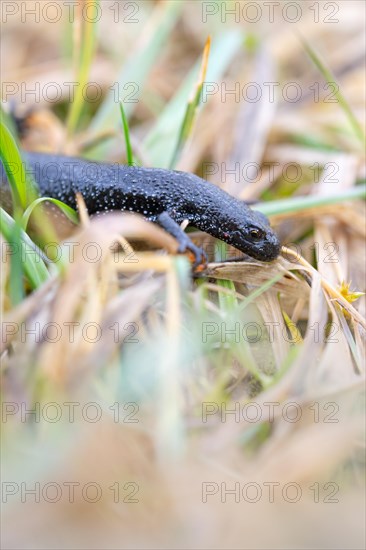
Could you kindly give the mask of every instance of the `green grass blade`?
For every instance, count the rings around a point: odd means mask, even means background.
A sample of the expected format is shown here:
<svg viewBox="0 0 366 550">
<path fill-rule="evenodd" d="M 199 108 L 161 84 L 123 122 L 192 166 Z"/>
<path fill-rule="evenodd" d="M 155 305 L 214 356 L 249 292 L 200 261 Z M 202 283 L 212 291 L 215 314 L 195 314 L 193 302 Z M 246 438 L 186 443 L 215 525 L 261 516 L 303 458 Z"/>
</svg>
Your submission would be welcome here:
<svg viewBox="0 0 366 550">
<path fill-rule="evenodd" d="M 366 185 L 358 185 L 339 194 L 324 196 L 320 196 L 316 195 L 279 200 L 275 200 L 270 202 L 257 203 L 253 208 L 268 216 L 301 211 L 306 209 L 313 208 L 335 204 L 350 200 L 366 198 Z"/>
<path fill-rule="evenodd" d="M 308 42 L 303 37 L 299 37 L 307 53 L 319 71 L 327 82 L 329 84 L 334 86 L 334 94 L 348 119 L 351 126 L 355 134 L 364 146 L 366 145 L 366 136 L 360 124 L 343 94 L 339 85 L 331 71 L 328 69 Z"/>
<path fill-rule="evenodd" d="M 53 198 L 47 197 L 40 197 L 32 202 L 28 207 L 24 213 L 22 217 L 22 229 L 26 230 L 30 217 L 35 207 L 43 202 L 50 202 L 58 207 L 67 217 L 70 220 L 77 225 L 79 223 L 79 219 L 77 214 L 75 210 L 67 205 L 61 201 Z"/>
<path fill-rule="evenodd" d="M 267 281 L 262 285 L 246 297 L 238 307 L 240 311 L 244 310 L 245 308 L 253 302 L 261 295 L 269 289 L 282 278 L 284 274 L 283 273 L 279 273 L 279 274 Z"/>
<path fill-rule="evenodd" d="M 302 134 L 301 132 L 297 134 L 290 134 L 291 141 L 297 144 L 305 146 L 307 148 L 320 150 L 322 151 L 341 152 L 340 148 L 334 146 L 326 142 L 311 135 Z"/>
<path fill-rule="evenodd" d="M 218 297 L 219 301 L 220 309 L 224 311 L 229 313 L 235 311 L 238 305 L 238 300 L 235 295 L 235 291 L 236 291 L 234 282 L 226 279 L 217 280 L 217 285 L 232 292 L 232 294 L 218 293 Z"/>
<path fill-rule="evenodd" d="M 16 126 L 15 121 L 11 113 L 11 109 L 9 113 L 5 111 L 1 104 L 0 105 L 0 119 L 5 125 L 8 129 L 12 135 L 17 137 L 17 130 Z"/>
<path fill-rule="evenodd" d="M 201 66 L 201 61 L 199 61 L 190 72 L 177 92 L 168 104 L 147 136 L 143 144 L 145 150 L 148 151 L 151 166 L 157 166 L 168 169 L 170 160 L 173 156 L 180 130 L 181 122 L 184 118 L 185 112 L 186 99 L 193 85 Z M 238 30 L 231 30 L 219 36 L 213 43 L 211 57 L 213 61 L 207 71 L 207 82 L 217 83 L 221 78 L 231 61 L 234 55 L 243 44 L 243 33 Z"/>
<path fill-rule="evenodd" d="M 43 260 L 42 255 L 37 246 L 33 243 L 29 237 L 22 229 L 19 223 L 16 223 L 12 217 L 0 207 L 0 220 L 1 234 L 8 243 L 9 247 L 11 273 L 10 290 L 11 300 L 13 304 L 19 303 L 24 295 L 23 280 L 23 272 L 28 280 L 32 289 L 36 289 L 50 277 L 49 273 Z"/>
<path fill-rule="evenodd" d="M 135 164 L 134 159 L 130 138 L 129 127 L 127 118 L 124 111 L 123 103 L 120 100 L 120 111 L 123 128 L 125 140 L 127 162 L 129 166 L 133 166 Z"/>
<path fill-rule="evenodd" d="M 9 291 L 9 295 L 11 303 L 14 307 L 24 299 L 25 293 L 23 282 L 23 270 L 21 246 L 21 228 L 19 223 L 15 223 L 10 230 L 8 237 L 8 243 L 11 252 L 10 259 L 10 270 Z"/>
<path fill-rule="evenodd" d="M 1 122 L 1 141 L 0 154 L 9 183 L 12 196 L 14 218 L 21 224 L 21 218 L 23 214 L 32 203 L 39 201 L 38 196 L 38 188 L 32 176 L 25 169 L 25 163 L 23 162 L 15 139 L 3 122 Z M 37 211 L 37 219 L 40 236 L 46 241 L 57 241 L 55 233 L 47 217 L 43 216 L 39 216 Z M 70 216 L 73 211 L 65 205 L 62 207 L 67 210 L 66 215 Z"/>
<path fill-rule="evenodd" d="M 78 84 L 76 88 L 74 97 L 69 109 L 67 121 L 67 130 L 69 136 L 73 135 L 77 127 L 80 118 L 84 103 L 83 93 L 88 82 L 91 64 L 95 50 L 96 36 L 96 23 L 92 22 L 98 15 L 99 0 L 94 0 L 88 7 L 94 12 L 86 18 L 82 16 L 81 10 L 76 10 L 77 14 L 77 18 L 74 24 L 80 26 L 80 31 L 79 40 L 75 39 L 74 43 L 73 56 L 77 61 L 75 64 L 77 68 L 76 80 Z"/>
<path fill-rule="evenodd" d="M 298 344 L 303 343 L 303 339 L 299 330 L 297 326 L 291 319 L 284 309 L 283 311 L 282 309 L 282 314 L 284 322 L 290 334 L 292 342 L 294 342 Z"/>
<path fill-rule="evenodd" d="M 29 174 L 26 173 L 16 141 L 5 124 L 0 120 L 0 157 L 7 175 L 12 195 L 14 212 L 23 212 L 31 201 L 37 196 L 36 186 Z"/>
</svg>

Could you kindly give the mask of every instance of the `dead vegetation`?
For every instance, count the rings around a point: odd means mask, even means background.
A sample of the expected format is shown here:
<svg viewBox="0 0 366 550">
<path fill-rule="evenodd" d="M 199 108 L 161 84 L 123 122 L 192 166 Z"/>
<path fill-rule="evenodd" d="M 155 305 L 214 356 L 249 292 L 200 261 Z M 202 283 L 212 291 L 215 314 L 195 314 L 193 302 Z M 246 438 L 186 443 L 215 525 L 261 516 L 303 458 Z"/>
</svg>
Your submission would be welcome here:
<svg viewBox="0 0 366 550">
<path fill-rule="evenodd" d="M 265 209 L 278 199 L 314 198 L 314 205 L 268 211 L 284 245 L 281 257 L 269 264 L 238 258 L 238 253 L 197 232 L 192 238 L 210 252 L 207 273 L 193 279 L 187 259 L 175 256 L 176 242 L 162 230 L 134 216 L 116 213 L 90 220 L 84 215 L 81 225 L 63 246 L 63 267 L 49 266 L 50 277 L 15 306 L 11 301 L 12 255 L 3 253 L 1 290 L 2 322 L 3 477 L 8 493 L 3 538 L 7 548 L 362 548 L 364 543 L 364 411 L 365 295 L 365 243 L 364 202 L 358 198 L 333 203 L 329 198 L 358 189 L 365 177 L 365 153 L 338 102 L 324 102 L 324 79 L 310 61 L 291 25 L 283 23 L 268 27 L 264 20 L 255 28 L 242 22 L 232 26 L 233 32 L 246 32 L 247 48 L 238 48 L 224 71 L 227 88 L 254 82 L 298 83 L 303 98 L 295 102 L 285 100 L 248 102 L 214 95 L 201 110 L 194 130 L 177 168 L 202 174 L 207 167 L 220 167 L 209 179 L 243 200 L 260 200 Z M 174 128 L 181 120 L 172 106 L 172 97 L 201 52 L 209 30 L 214 46 L 217 28 L 200 25 L 197 5 L 188 1 L 177 18 L 163 56 L 162 49 L 145 83 L 141 100 L 129 114 L 133 152 L 148 165 L 162 163 Z M 364 6 L 359 2 L 338 2 L 341 6 L 338 25 L 315 24 L 308 10 L 300 24 L 301 33 L 333 71 L 358 121 L 362 118 L 365 106 L 363 61 L 358 60 L 364 38 Z M 63 83 L 71 70 L 61 64 L 59 26 L 39 36 L 39 25 L 10 22 L 3 37 L 4 80 L 30 83 L 42 79 Z M 57 123 L 53 113 L 32 123 L 22 146 L 82 153 L 86 140 L 96 140 L 95 154 L 121 161 L 122 133 L 107 122 L 98 126 L 90 112 L 84 115 L 81 127 L 95 126 L 68 138 L 60 101 Z M 142 61 L 141 54 L 154 33 L 138 35 L 126 24 L 113 41 L 106 29 L 111 23 L 104 10 L 91 76 L 105 88 L 113 81 L 121 58 Z M 152 23 L 145 15 L 153 6 L 139 1 L 143 22 L 157 33 L 169 3 L 156 2 Z M 252 182 L 220 170 L 224 162 L 226 169 L 256 163 L 262 175 Z M 22 497 L 22 490 L 40 482 L 40 502 Z M 286 171 L 289 165 L 301 167 L 301 177 L 295 181 Z M 320 100 L 314 101 L 314 82 L 319 84 Z M 76 482 L 74 500 L 70 501 L 70 482 Z M 52 503 L 57 488 L 61 488 L 62 498 Z M 210 64 L 223 61 L 211 52 Z M 41 492 L 50 483 L 49 499 Z M 74 403 L 74 421 L 70 416 L 70 403 Z M 37 32 L 36 46 L 28 47 Z M 90 494 L 81 491 L 91 483 Z"/>
</svg>

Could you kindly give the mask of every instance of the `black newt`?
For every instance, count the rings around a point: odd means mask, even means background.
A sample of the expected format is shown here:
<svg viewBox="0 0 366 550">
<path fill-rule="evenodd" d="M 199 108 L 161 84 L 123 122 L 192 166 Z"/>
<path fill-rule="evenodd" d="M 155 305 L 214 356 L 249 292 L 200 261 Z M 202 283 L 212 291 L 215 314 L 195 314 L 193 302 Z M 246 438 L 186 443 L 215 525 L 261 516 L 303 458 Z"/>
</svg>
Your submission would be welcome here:
<svg viewBox="0 0 366 550">
<path fill-rule="evenodd" d="M 123 165 L 93 162 L 77 158 L 43 153 L 23 152 L 23 158 L 38 185 L 40 195 L 54 198 L 62 201 L 73 208 L 77 208 L 75 195 L 78 191 L 82 195 L 89 213 L 94 214 L 113 210 L 130 211 L 142 214 L 146 219 L 158 224 L 178 240 L 180 253 L 188 251 L 194 254 L 196 266 L 205 256 L 202 250 L 194 245 L 187 234 L 179 226 L 185 219 L 193 226 L 233 246 L 242 252 L 258 260 L 267 262 L 275 259 L 279 255 L 280 245 L 278 238 L 270 227 L 268 219 L 262 214 L 249 208 L 245 203 L 233 197 L 218 187 L 195 175 L 188 173 L 157 168 L 132 167 Z M 2 165 L 0 173 L 2 187 L 7 186 L 7 179 Z"/>
</svg>

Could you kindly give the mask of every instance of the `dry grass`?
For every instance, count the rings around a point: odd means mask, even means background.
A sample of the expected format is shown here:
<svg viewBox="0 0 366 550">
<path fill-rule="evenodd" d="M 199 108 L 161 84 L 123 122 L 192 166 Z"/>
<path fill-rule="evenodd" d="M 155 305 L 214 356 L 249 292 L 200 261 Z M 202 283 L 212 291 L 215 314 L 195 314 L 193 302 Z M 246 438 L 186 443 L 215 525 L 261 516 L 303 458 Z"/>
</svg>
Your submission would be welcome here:
<svg viewBox="0 0 366 550">
<path fill-rule="evenodd" d="M 60 272 L 53 268 L 51 278 L 13 307 L 8 290 L 12 273 L 8 254 L 2 260 L 2 317 L 3 481 L 15 488 L 4 507 L 4 548 L 360 548 L 364 547 L 364 451 L 365 295 L 353 302 L 343 283 L 351 283 L 351 291 L 365 291 L 364 205 L 361 199 L 272 215 L 271 220 L 285 244 L 280 258 L 269 264 L 252 261 L 220 261 L 222 251 L 210 236 L 195 232 L 193 239 L 211 251 L 206 274 L 192 279 L 187 259 L 175 256 L 176 243 L 167 233 L 136 217 L 117 213 L 90 220 L 84 212 L 83 223 L 66 242 L 76 253 Z M 304 94 L 301 102 L 222 102 L 217 94 L 201 111 L 189 146 L 184 149 L 178 168 L 202 173 L 203 162 L 256 163 L 263 167 L 262 177 L 255 184 L 213 174 L 211 180 L 240 198 L 269 200 L 299 196 L 330 196 L 354 188 L 365 176 L 365 156 L 338 103 L 314 103 L 312 94 Z M 202 50 L 209 29 L 198 24 L 196 4 L 187 2 L 171 35 L 164 55 L 160 54 L 146 83 L 146 94 L 136 107 L 131 128 L 133 151 L 149 165 L 158 153 L 143 143 L 160 106 L 170 99 Z M 309 60 L 291 26 L 282 23 L 267 27 L 264 20 L 258 27 L 236 26 L 257 33 L 257 53 L 238 52 L 226 75 L 228 89 L 236 82 L 298 81 L 307 92 L 314 81 L 324 83 Z M 348 1 L 337 25 L 313 24 L 310 11 L 301 22 L 301 31 L 331 67 L 358 120 L 365 107 L 363 64 L 357 60 L 363 39 L 362 3 Z M 28 45 L 40 27 L 13 22 L 4 35 L 3 54 L 13 58 L 4 65 L 4 80 L 30 83 L 42 79 L 64 82 L 69 76 L 58 57 L 60 26 L 46 29 L 29 52 Z M 113 40 L 108 32 L 100 32 L 100 44 L 91 75 L 106 87 L 113 80 L 124 40 L 123 54 L 128 57 L 131 43 L 137 53 L 149 35 L 136 39 L 135 31 L 126 25 Z M 65 125 L 48 112 L 34 120 L 24 147 L 56 150 L 66 147 Z M 231 489 L 257 483 L 263 494 L 257 503 L 229 494 L 223 503 L 221 483 Z M 281 175 L 287 163 L 297 163 L 304 171 L 295 186 Z M 45 483 L 58 483 L 63 497 L 53 504 L 41 495 Z M 99 485 L 102 498 L 91 504 L 80 489 L 91 482 Z M 104 157 L 121 160 L 121 133 L 110 142 Z M 66 151 L 80 151 L 90 135 L 80 132 L 67 144 Z M 21 409 L 40 407 L 40 422 L 22 421 Z M 41 496 L 39 504 L 30 496 L 21 501 L 22 491 L 40 482 Z M 102 252 L 97 261 L 85 261 L 85 249 L 92 242 Z M 96 402 L 102 418 L 92 423 L 83 407 Z M 50 332 L 38 341 L 23 329 L 50 326 Z M 287 483 L 302 493 L 296 503 L 282 496 Z M 67 482 L 77 482 L 74 502 L 69 502 Z M 311 164 L 327 165 L 316 183 Z M 69 402 L 76 403 L 74 423 L 70 421 Z M 269 498 L 268 483 L 276 483 L 273 501 Z M 138 487 L 137 502 L 128 502 L 128 496 Z M 57 409 L 63 412 L 58 422 L 49 421 Z M 237 251 L 228 247 L 226 257 L 237 258 Z M 13 54 L 14 42 L 19 33 L 24 35 Z M 154 25 L 161 15 L 161 3 L 157 4 Z M 203 498 L 205 486 L 216 493 Z M 217 28 L 210 29 L 213 47 Z M 231 332 L 239 324 L 239 339 Z M 225 407 L 241 417 L 225 413 Z M 119 499 L 113 488 L 119 483 Z"/>
</svg>

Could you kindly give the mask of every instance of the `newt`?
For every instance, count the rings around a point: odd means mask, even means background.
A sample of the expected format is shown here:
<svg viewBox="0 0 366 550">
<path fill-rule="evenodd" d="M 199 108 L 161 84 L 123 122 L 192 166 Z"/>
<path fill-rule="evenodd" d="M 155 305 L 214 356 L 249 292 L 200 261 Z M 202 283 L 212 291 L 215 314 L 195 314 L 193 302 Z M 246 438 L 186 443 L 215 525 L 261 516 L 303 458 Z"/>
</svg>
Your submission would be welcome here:
<svg viewBox="0 0 366 550">
<path fill-rule="evenodd" d="M 96 162 L 73 157 L 33 152 L 23 152 L 22 157 L 37 183 L 40 196 L 55 198 L 76 209 L 76 193 L 81 193 L 90 215 L 114 210 L 135 212 L 143 215 L 146 219 L 159 225 L 175 238 L 179 244 L 178 253 L 188 252 L 194 255 L 195 265 L 199 265 L 205 257 L 203 250 L 196 246 L 180 226 L 184 220 L 188 220 L 188 224 L 225 242 L 255 259 L 266 262 L 274 260 L 280 253 L 280 243 L 266 216 L 250 207 L 210 182 L 190 173 L 157 168 L 148 168 Z M 1 164 L 0 175 L 2 191 L 8 186 L 5 170 Z"/>
</svg>

